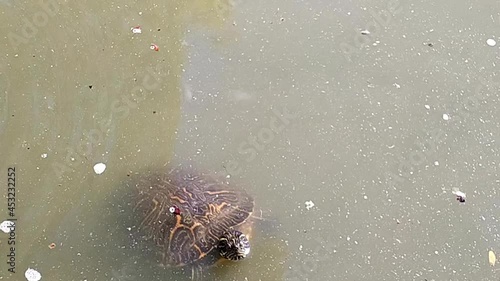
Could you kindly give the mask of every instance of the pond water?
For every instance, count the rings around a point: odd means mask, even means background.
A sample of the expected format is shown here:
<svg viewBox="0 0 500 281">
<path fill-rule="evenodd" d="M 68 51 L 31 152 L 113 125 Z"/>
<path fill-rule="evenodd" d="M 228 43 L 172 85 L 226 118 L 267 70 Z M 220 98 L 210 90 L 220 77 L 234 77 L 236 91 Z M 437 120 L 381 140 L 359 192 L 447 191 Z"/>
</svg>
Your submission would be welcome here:
<svg viewBox="0 0 500 281">
<path fill-rule="evenodd" d="M 252 1 L 233 0 L 80 2 L 58 0 L 28 1 L 0 0 L 0 135 L 1 183 L 0 221 L 17 220 L 14 234 L 0 233 L 0 280 L 24 280 L 28 267 L 39 271 L 43 280 L 191 280 L 190 270 L 161 268 L 155 258 L 155 247 L 141 238 L 131 194 L 135 178 L 171 165 L 190 166 L 253 195 L 260 219 L 255 224 L 250 258 L 205 269 L 204 280 L 499 280 L 500 267 L 489 259 L 489 252 L 500 253 L 499 147 L 500 123 L 498 119 L 499 85 L 499 2 L 483 0 L 474 3 L 382 0 L 368 1 Z M 454 188 L 467 194 L 465 203 L 455 200 Z M 102 175 L 93 171 L 96 163 L 107 165 Z M 138 25 L 143 32 L 135 34 L 130 29 Z"/>
</svg>

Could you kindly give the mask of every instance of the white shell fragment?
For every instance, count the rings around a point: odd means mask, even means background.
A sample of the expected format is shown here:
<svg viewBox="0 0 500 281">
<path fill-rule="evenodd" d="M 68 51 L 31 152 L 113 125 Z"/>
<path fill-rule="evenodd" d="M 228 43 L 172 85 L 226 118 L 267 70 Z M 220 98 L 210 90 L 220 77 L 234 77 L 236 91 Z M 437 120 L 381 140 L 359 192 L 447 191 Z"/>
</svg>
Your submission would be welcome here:
<svg viewBox="0 0 500 281">
<path fill-rule="evenodd" d="M 28 268 L 25 273 L 25 276 L 28 281 L 37 281 L 41 280 L 41 274 L 37 271 L 33 269 L 29 268 Z"/>
<path fill-rule="evenodd" d="M 424 106 L 428 111 L 430 109 L 430 105 L 426 105 L 428 104 L 424 105 Z"/>
<path fill-rule="evenodd" d="M 311 201 L 306 201 L 305 203 L 307 211 L 308 210 L 309 210 L 315 206 L 315 204 Z"/>
<path fill-rule="evenodd" d="M 106 167 L 107 166 L 103 163 L 98 163 L 96 164 L 95 164 L 93 168 L 94 168 L 95 173 L 99 175 L 103 173 L 105 171 Z"/>
<path fill-rule="evenodd" d="M 41 158 L 45 158 L 43 159 L 47 158 L 48 154 L 47 153 L 43 153 L 42 155 L 41 153 Z"/>
<path fill-rule="evenodd" d="M 142 30 L 140 26 L 136 26 L 136 27 L 131 28 L 132 33 L 137 34 L 141 34 L 142 32 Z"/>
<path fill-rule="evenodd" d="M 487 39 L 486 43 L 490 46 L 492 47 L 496 45 L 496 41 L 493 39 Z"/>
<path fill-rule="evenodd" d="M 489 256 L 489 262 L 491 266 L 494 266 L 496 262 L 496 256 L 494 252 L 490 250 L 489 253 L 488 258 Z"/>
<path fill-rule="evenodd" d="M 5 233 L 10 233 L 11 229 L 10 226 L 14 226 L 15 224 L 14 222 L 6 220 L 7 221 L 3 221 L 0 225 L 0 230 L 4 232 Z"/>
<path fill-rule="evenodd" d="M 450 119 L 449 115 L 447 114 L 443 114 L 442 118 L 447 121 Z"/>
<path fill-rule="evenodd" d="M 466 194 L 458 189 L 459 188 L 454 188 L 453 187 L 452 192 L 456 197 L 456 198 L 459 202 L 464 203 L 466 199 Z"/>
</svg>

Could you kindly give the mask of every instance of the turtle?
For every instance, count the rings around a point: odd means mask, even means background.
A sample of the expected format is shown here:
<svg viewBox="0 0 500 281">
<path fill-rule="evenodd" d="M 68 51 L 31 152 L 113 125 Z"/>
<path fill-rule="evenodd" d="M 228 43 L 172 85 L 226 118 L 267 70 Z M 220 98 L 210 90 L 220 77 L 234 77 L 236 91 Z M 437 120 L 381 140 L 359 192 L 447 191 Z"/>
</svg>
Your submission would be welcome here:
<svg viewBox="0 0 500 281">
<path fill-rule="evenodd" d="M 140 216 L 140 228 L 148 239 L 153 241 L 159 254 L 161 265 L 167 267 L 191 267 L 193 280 L 201 279 L 202 271 L 205 267 L 213 265 L 222 260 L 238 261 L 248 257 L 250 253 L 250 240 L 252 228 L 252 214 L 254 210 L 254 199 L 244 190 L 232 188 L 227 184 L 217 181 L 209 175 L 186 170 L 177 167 L 171 169 L 166 173 L 152 173 L 135 184 L 135 201 L 134 212 Z"/>
</svg>

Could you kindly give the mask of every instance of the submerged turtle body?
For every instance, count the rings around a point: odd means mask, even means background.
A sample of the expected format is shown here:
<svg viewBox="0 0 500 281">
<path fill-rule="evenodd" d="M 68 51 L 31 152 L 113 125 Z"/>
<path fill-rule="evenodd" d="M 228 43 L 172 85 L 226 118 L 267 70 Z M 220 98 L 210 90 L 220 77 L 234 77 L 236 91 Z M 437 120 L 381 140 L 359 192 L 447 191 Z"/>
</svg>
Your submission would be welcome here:
<svg viewBox="0 0 500 281">
<path fill-rule="evenodd" d="M 245 191 L 233 189 L 226 185 L 218 182 L 206 175 L 183 171 L 178 169 L 172 169 L 169 173 L 151 175 L 136 184 L 137 198 L 135 209 L 141 218 L 141 227 L 147 236 L 153 240 L 161 254 L 163 266 L 178 266 L 193 265 L 200 260 L 211 263 L 221 257 L 236 260 L 246 256 L 249 252 L 250 246 L 248 240 L 249 223 L 247 219 L 251 216 L 254 206 L 253 199 Z"/>
</svg>

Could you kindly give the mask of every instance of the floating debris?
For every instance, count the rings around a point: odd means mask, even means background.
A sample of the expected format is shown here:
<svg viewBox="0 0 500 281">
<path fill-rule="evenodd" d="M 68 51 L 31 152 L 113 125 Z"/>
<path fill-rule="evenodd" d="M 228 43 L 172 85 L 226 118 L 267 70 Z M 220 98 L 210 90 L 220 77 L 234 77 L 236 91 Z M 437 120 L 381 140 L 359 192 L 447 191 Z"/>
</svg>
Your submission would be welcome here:
<svg viewBox="0 0 500 281">
<path fill-rule="evenodd" d="M 132 33 L 137 34 L 141 34 L 142 32 L 142 30 L 140 26 L 135 26 L 137 27 L 132 27 L 131 29 Z"/>
<path fill-rule="evenodd" d="M 363 35 L 368 35 L 371 33 L 367 30 L 362 30 L 361 33 Z"/>
<path fill-rule="evenodd" d="M 496 256 L 494 252 L 490 250 L 489 253 L 489 262 L 491 266 L 494 266 L 496 262 Z"/>
<path fill-rule="evenodd" d="M 445 113 L 446 114 L 443 114 L 442 118 L 447 121 L 450 119 L 449 115 Z"/>
<path fill-rule="evenodd" d="M 47 153 L 43 153 L 42 155 L 41 153 L 41 158 L 45 158 L 43 159 L 47 158 L 48 154 Z"/>
<path fill-rule="evenodd" d="M 25 273 L 25 276 L 28 281 L 37 281 L 41 280 L 41 274 L 37 271 L 33 269 L 29 268 L 28 268 Z"/>
<path fill-rule="evenodd" d="M 492 47 L 496 45 L 496 41 L 493 39 L 487 39 L 486 43 L 488 43 L 486 44 Z"/>
<path fill-rule="evenodd" d="M 155 44 L 153 42 L 150 46 L 150 49 L 155 51 L 159 51 L 159 47 Z"/>
<path fill-rule="evenodd" d="M 435 161 L 434 164 L 435 166 L 439 166 L 439 161 Z"/>
<path fill-rule="evenodd" d="M 454 188 L 453 187 L 452 192 L 456 197 L 456 201 L 457 200 L 462 203 L 464 203 L 466 200 L 466 195 L 463 191 L 462 193 L 458 188 Z"/>
<path fill-rule="evenodd" d="M 315 204 L 311 201 L 306 201 L 305 203 L 307 211 L 308 210 L 309 210 L 315 206 Z"/>
<path fill-rule="evenodd" d="M 5 220 L 7 221 L 3 221 L 0 225 L 0 230 L 4 232 L 5 233 L 10 233 L 12 228 L 15 226 L 15 223 L 11 221 Z"/>
<path fill-rule="evenodd" d="M 424 106 L 428 111 L 430 108 L 430 106 L 428 105 L 424 105 Z"/>
<path fill-rule="evenodd" d="M 106 167 L 107 166 L 103 163 L 98 163 L 96 164 L 95 164 L 93 168 L 94 168 L 95 173 L 99 175 L 103 173 L 105 171 Z"/>
</svg>

